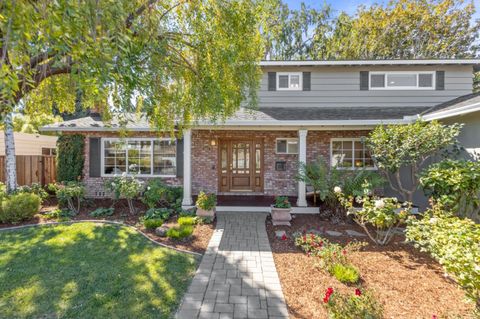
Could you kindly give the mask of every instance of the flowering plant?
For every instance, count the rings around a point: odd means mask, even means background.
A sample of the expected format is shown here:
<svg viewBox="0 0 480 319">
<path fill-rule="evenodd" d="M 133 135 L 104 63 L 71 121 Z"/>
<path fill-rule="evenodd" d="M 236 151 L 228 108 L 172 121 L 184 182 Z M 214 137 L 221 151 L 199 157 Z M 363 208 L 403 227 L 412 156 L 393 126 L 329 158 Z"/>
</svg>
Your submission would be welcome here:
<svg viewBox="0 0 480 319">
<path fill-rule="evenodd" d="M 85 192 L 85 186 L 81 183 L 75 182 L 71 181 L 73 182 L 68 182 L 64 184 L 60 184 L 56 185 L 56 196 L 60 203 L 67 205 L 68 209 L 74 213 L 74 214 L 78 214 L 80 210 L 80 206 L 81 202 L 84 198 Z"/>
<path fill-rule="evenodd" d="M 364 318 L 375 319 L 383 318 L 383 308 L 381 304 L 377 302 L 372 293 L 367 290 L 361 291 L 359 288 L 355 289 L 354 294 L 346 295 L 336 292 L 333 288 L 329 287 L 326 291 L 323 300 L 329 314 L 329 318 L 334 319 L 353 319 Z"/>
<path fill-rule="evenodd" d="M 198 196 L 197 198 L 196 205 L 197 207 L 208 211 L 214 209 L 215 206 L 217 202 L 217 198 L 215 194 L 211 193 L 212 194 L 206 194 L 205 192 L 201 191 Z"/>
<path fill-rule="evenodd" d="M 365 232 L 373 242 L 379 245 L 387 245 L 394 236 L 394 228 L 404 221 L 411 213 L 411 203 L 408 202 L 403 204 L 399 203 L 397 199 L 393 197 L 389 198 L 380 198 L 371 196 L 367 185 L 366 184 L 364 195 L 354 199 L 352 196 L 345 196 L 341 191 L 335 191 L 337 197 L 342 205 L 347 209 L 348 215 L 352 215 L 355 222 L 362 227 Z M 374 234 L 369 230 L 368 225 L 374 226 L 375 230 Z M 363 206 L 360 208 L 354 207 L 354 201 Z"/>
<path fill-rule="evenodd" d="M 141 193 L 143 189 L 143 181 L 138 180 L 135 176 L 128 176 L 125 172 L 121 176 L 117 176 L 110 180 L 106 181 L 105 186 L 107 189 L 113 193 L 115 199 L 126 199 L 128 203 L 129 209 L 131 214 L 135 214 L 136 210 L 133 204 L 133 199 L 137 198 Z"/>
<path fill-rule="evenodd" d="M 441 205 L 436 204 L 430 210 L 426 211 L 422 219 L 409 218 L 406 233 L 407 240 L 414 243 L 416 247 L 431 254 L 444 268 L 447 273 L 452 276 L 465 291 L 468 298 L 476 304 L 477 310 L 480 314 L 480 225 L 467 218 L 460 218 L 444 210 Z"/>
<path fill-rule="evenodd" d="M 295 240 L 295 245 L 305 251 L 310 256 L 315 256 L 320 258 L 322 268 L 329 268 L 335 264 L 342 264 L 344 265 L 349 264 L 348 259 L 348 254 L 358 250 L 365 245 L 365 243 L 357 242 L 351 242 L 344 246 L 339 245 L 341 244 L 332 243 L 327 239 L 315 234 L 310 233 L 298 234 L 300 233 L 294 234 Z"/>
<path fill-rule="evenodd" d="M 291 204 L 287 196 L 279 196 L 275 197 L 275 202 L 274 207 L 277 208 L 291 208 Z"/>
</svg>

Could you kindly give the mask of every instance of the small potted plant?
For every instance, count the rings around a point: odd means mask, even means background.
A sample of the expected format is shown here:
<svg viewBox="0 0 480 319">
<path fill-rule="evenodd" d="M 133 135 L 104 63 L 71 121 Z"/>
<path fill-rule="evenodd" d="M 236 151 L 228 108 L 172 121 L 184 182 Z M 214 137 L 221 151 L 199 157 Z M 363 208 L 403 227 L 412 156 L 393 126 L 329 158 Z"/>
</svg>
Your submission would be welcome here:
<svg viewBox="0 0 480 319">
<path fill-rule="evenodd" d="M 281 225 L 291 226 L 290 225 L 290 220 L 292 219 L 291 214 L 291 204 L 286 196 L 277 196 L 275 199 L 275 203 L 271 208 L 271 212 L 272 222 L 274 226 Z"/>
<path fill-rule="evenodd" d="M 217 199 L 215 194 L 211 193 L 212 194 L 206 194 L 206 193 L 202 191 L 198 196 L 196 203 L 196 209 L 197 207 L 196 214 L 197 216 L 214 218 L 215 214 L 215 210 L 216 202 Z"/>
</svg>

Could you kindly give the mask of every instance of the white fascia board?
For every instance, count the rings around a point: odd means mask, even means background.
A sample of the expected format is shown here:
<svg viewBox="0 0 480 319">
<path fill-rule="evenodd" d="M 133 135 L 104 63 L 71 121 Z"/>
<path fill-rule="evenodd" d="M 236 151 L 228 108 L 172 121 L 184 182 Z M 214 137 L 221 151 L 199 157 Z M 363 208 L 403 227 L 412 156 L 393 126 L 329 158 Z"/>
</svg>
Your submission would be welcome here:
<svg viewBox="0 0 480 319">
<path fill-rule="evenodd" d="M 356 66 L 379 65 L 480 65 L 480 59 L 426 59 L 424 60 L 348 60 L 326 61 L 261 61 L 259 66 Z"/>
<path fill-rule="evenodd" d="M 220 126 L 267 126 L 271 127 L 280 126 L 345 126 L 358 126 L 390 124 L 406 124 L 412 121 L 409 119 L 385 119 L 383 120 L 312 120 L 306 121 L 296 120 L 274 121 L 270 120 L 248 121 L 228 121 L 218 123 L 206 122 L 199 122 L 196 126 L 200 127 L 205 126 L 211 127 Z"/>
<path fill-rule="evenodd" d="M 446 110 L 444 111 L 439 111 L 429 114 L 421 116 L 421 118 L 428 121 L 433 120 L 437 120 L 452 117 L 470 113 L 478 111 L 480 111 L 480 102 L 477 102 L 472 104 L 453 109 Z"/>
<path fill-rule="evenodd" d="M 118 131 L 123 128 L 103 127 L 90 127 L 86 128 L 76 127 L 41 127 L 40 126 L 39 131 L 44 132 L 84 132 L 82 131 L 89 132 L 114 132 Z M 153 130 L 149 127 L 137 127 L 135 128 L 124 128 L 128 131 L 135 132 L 149 132 Z"/>
</svg>

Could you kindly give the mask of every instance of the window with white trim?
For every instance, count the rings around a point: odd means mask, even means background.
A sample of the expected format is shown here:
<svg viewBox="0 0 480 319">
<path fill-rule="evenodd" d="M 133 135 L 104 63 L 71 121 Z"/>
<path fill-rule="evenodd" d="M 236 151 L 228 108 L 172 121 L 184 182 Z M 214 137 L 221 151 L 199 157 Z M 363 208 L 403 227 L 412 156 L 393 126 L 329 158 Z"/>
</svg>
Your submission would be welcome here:
<svg viewBox="0 0 480 319">
<path fill-rule="evenodd" d="M 168 138 L 132 138 L 128 139 L 110 138 L 102 139 L 102 176 L 112 176 L 125 173 L 130 174 L 137 174 L 140 176 L 176 176 L 176 141 Z"/>
<path fill-rule="evenodd" d="M 403 71 L 401 72 L 370 72 L 370 89 L 375 90 L 396 90 L 435 89 L 435 82 L 434 72 L 427 71 L 423 72 L 413 72 Z"/>
<path fill-rule="evenodd" d="M 279 154 L 298 154 L 298 138 L 280 138 L 276 140 L 276 153 Z"/>
<path fill-rule="evenodd" d="M 302 73 L 300 72 L 278 72 L 277 75 L 277 90 L 302 90 Z"/>
<path fill-rule="evenodd" d="M 336 138 L 331 140 L 331 166 L 341 169 L 376 169 L 370 154 L 362 138 Z"/>
</svg>

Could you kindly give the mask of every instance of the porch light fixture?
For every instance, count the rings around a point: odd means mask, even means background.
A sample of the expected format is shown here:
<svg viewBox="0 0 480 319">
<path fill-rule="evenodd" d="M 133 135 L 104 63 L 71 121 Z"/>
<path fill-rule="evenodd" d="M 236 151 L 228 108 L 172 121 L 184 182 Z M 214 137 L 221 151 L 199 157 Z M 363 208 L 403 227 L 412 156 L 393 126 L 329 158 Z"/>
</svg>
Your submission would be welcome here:
<svg viewBox="0 0 480 319">
<path fill-rule="evenodd" d="M 210 145 L 212 146 L 216 146 L 216 141 L 217 140 L 213 139 L 210 141 Z"/>
</svg>

